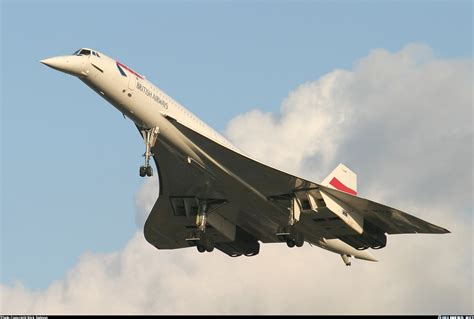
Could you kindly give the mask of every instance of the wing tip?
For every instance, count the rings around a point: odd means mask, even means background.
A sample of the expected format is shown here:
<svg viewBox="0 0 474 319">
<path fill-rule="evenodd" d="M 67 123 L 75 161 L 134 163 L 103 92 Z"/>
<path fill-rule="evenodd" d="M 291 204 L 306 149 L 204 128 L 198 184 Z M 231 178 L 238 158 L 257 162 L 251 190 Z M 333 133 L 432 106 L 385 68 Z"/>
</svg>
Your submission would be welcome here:
<svg viewBox="0 0 474 319">
<path fill-rule="evenodd" d="M 441 234 L 442 233 L 450 233 L 452 232 L 447 229 L 443 228 L 441 228 L 442 230 Z"/>
<path fill-rule="evenodd" d="M 452 233 L 449 230 L 439 226 L 434 226 L 436 227 L 433 227 L 429 230 L 422 231 L 416 232 L 414 233 L 427 234 L 443 234 Z"/>
<path fill-rule="evenodd" d="M 432 233 L 443 234 L 448 233 L 452 233 L 449 230 L 443 227 L 435 225 L 432 224 L 432 228 L 434 228 L 434 232 L 433 230 Z"/>
</svg>

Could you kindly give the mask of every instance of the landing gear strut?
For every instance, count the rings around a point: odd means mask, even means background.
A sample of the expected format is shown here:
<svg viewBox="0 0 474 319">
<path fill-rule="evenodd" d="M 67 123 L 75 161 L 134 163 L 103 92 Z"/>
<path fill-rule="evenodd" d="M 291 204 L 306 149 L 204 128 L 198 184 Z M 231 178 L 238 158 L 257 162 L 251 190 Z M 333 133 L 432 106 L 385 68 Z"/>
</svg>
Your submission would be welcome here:
<svg viewBox="0 0 474 319">
<path fill-rule="evenodd" d="M 298 247 L 302 247 L 304 244 L 304 236 L 302 232 L 297 231 L 295 225 L 299 218 L 300 210 L 299 205 L 294 197 L 292 201 L 291 207 L 288 208 L 290 212 L 289 216 L 288 225 L 284 227 L 279 227 L 276 234 L 279 240 L 286 242 L 287 246 L 291 248 L 295 246 Z"/>
<path fill-rule="evenodd" d="M 159 128 L 157 127 L 153 127 L 155 128 L 147 129 L 140 129 L 140 131 L 144 140 L 146 148 L 145 153 L 142 155 L 145 157 L 145 161 L 144 165 L 140 167 L 139 172 L 139 173 L 141 177 L 148 176 L 150 176 L 149 177 L 153 175 L 153 170 L 151 166 L 149 164 L 150 157 L 155 155 L 151 152 L 151 148 L 155 145 L 158 133 L 159 133 Z"/>
<path fill-rule="evenodd" d="M 196 217 L 196 225 L 197 229 L 196 232 L 192 233 L 190 237 L 185 239 L 196 245 L 197 249 L 200 253 L 206 252 L 212 252 L 214 249 L 214 244 L 213 242 L 206 233 L 207 220 L 208 208 L 208 203 L 205 201 L 200 201 L 199 203 L 197 216 Z"/>
</svg>

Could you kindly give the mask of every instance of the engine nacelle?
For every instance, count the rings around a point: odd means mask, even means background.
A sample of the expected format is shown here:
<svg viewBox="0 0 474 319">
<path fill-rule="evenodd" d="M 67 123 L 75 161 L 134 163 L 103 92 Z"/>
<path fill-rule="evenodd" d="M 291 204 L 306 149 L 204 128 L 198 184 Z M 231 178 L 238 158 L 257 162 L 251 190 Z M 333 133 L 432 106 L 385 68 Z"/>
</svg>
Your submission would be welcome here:
<svg viewBox="0 0 474 319">
<path fill-rule="evenodd" d="M 354 235 L 340 236 L 339 238 L 348 244 L 359 250 L 370 248 L 375 249 L 380 249 L 386 246 L 387 238 L 384 232 L 377 227 L 371 223 L 366 221 L 364 225 L 364 232 L 360 235 Z"/>
<path fill-rule="evenodd" d="M 248 256 L 253 256 L 259 254 L 260 245 L 257 239 L 239 227 L 236 227 L 235 241 L 230 242 L 216 243 L 216 248 L 222 251 L 231 257 L 235 257 L 243 255 Z"/>
</svg>

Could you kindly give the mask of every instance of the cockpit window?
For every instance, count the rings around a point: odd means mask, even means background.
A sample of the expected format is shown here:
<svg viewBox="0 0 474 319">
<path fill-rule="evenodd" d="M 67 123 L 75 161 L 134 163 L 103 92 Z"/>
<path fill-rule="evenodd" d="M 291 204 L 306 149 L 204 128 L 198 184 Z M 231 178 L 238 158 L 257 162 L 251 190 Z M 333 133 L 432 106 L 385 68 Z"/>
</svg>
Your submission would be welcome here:
<svg viewBox="0 0 474 319">
<path fill-rule="evenodd" d="M 79 55 L 77 56 L 84 55 L 90 55 L 91 53 L 91 51 L 87 49 L 80 49 L 76 51 L 73 55 Z"/>
<path fill-rule="evenodd" d="M 96 56 L 100 58 L 100 54 L 95 51 L 92 51 L 88 49 L 79 49 L 72 54 L 77 56 L 86 55 L 91 55 L 91 54 Z"/>
</svg>

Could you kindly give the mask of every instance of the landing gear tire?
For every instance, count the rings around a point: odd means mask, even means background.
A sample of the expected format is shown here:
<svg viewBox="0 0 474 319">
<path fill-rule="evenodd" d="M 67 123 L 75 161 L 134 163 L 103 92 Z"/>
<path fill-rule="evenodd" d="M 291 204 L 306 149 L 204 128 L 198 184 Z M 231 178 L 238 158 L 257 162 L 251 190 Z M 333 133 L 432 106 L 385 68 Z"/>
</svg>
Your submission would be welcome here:
<svg viewBox="0 0 474 319">
<path fill-rule="evenodd" d="M 142 177 L 146 176 L 150 177 L 153 176 L 153 170 L 151 166 L 141 166 L 139 171 L 139 175 Z"/>
<path fill-rule="evenodd" d="M 295 240 L 294 241 L 296 246 L 298 247 L 302 247 L 304 244 L 304 237 L 303 233 L 299 232 L 297 232 L 295 236 Z"/>
<path fill-rule="evenodd" d="M 293 248 L 295 245 L 295 241 L 292 239 L 287 239 L 287 240 L 286 242 L 288 247 Z"/>
<path fill-rule="evenodd" d="M 153 170 L 151 166 L 147 166 L 149 167 L 146 167 L 146 175 L 149 177 L 153 176 Z"/>
<path fill-rule="evenodd" d="M 197 244 L 197 249 L 200 253 L 204 253 L 206 250 L 206 249 L 203 245 L 199 244 Z"/>
<path fill-rule="evenodd" d="M 192 234 L 194 241 L 195 246 L 196 244 L 197 250 L 201 253 L 208 251 L 206 252 L 211 252 L 213 251 L 215 246 L 214 245 L 213 241 L 209 238 L 207 237 L 205 233 L 201 231 L 197 231 L 196 233 Z"/>
</svg>

